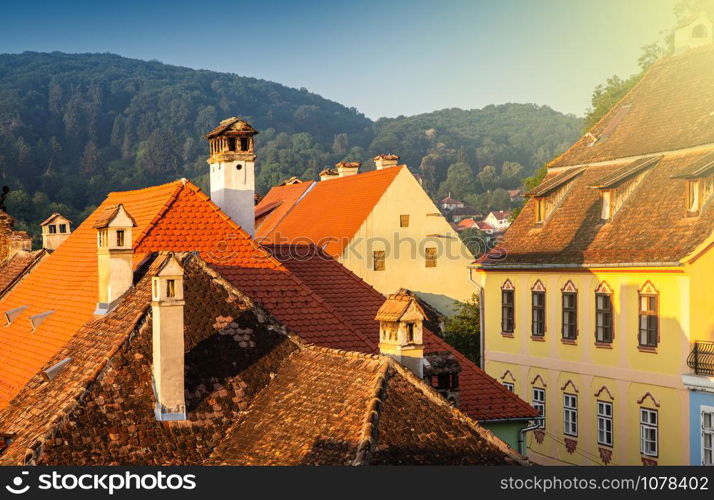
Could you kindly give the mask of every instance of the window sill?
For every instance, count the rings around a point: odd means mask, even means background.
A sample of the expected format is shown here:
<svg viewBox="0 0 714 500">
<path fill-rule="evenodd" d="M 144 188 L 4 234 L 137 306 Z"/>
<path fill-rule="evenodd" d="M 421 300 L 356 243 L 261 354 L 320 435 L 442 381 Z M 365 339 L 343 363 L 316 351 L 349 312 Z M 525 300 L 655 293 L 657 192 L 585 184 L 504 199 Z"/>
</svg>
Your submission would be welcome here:
<svg viewBox="0 0 714 500">
<path fill-rule="evenodd" d="M 597 342 L 596 340 L 595 345 L 595 347 L 605 349 L 613 349 L 612 343 Z"/>
<path fill-rule="evenodd" d="M 502 330 L 501 334 L 503 337 L 508 338 L 514 338 L 514 333 L 512 332 L 503 332 Z"/>
<path fill-rule="evenodd" d="M 545 342 L 545 335 L 531 335 L 531 340 L 539 342 Z"/>
<path fill-rule="evenodd" d="M 565 344 L 566 345 L 571 345 L 576 346 L 577 344 L 577 339 L 566 338 L 562 338 L 561 336 L 561 343 Z"/>
<path fill-rule="evenodd" d="M 638 346 L 638 351 L 645 353 L 648 353 L 657 354 L 657 349 L 656 347 L 646 346 Z"/>
</svg>

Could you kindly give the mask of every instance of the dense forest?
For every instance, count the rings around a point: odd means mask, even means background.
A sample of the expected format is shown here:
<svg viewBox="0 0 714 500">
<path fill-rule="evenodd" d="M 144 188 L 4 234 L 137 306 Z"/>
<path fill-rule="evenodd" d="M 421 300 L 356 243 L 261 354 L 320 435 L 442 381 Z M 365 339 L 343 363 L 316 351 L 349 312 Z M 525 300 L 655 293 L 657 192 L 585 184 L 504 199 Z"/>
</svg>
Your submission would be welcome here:
<svg viewBox="0 0 714 500">
<path fill-rule="evenodd" d="M 257 190 L 262 193 L 291 175 L 314 179 L 322 169 L 342 160 L 362 160 L 365 169 L 374 168 L 370 159 L 378 153 L 398 153 L 414 172 L 422 176 L 425 188 L 435 199 L 449 192 L 482 209 L 508 208 L 509 201 L 504 189 L 519 187 L 524 179 L 577 139 L 583 120 L 532 104 L 508 104 L 473 110 L 449 109 L 416 116 L 372 121 L 358 112 L 303 89 L 295 89 L 264 80 L 129 59 L 110 54 L 29 53 L 0 55 L 0 183 L 12 187 L 5 204 L 21 228 L 37 235 L 39 222 L 56 210 L 79 222 L 112 190 L 134 189 L 185 176 L 205 186 L 207 145 L 201 137 L 225 117 L 241 116 L 258 128 Z"/>
</svg>

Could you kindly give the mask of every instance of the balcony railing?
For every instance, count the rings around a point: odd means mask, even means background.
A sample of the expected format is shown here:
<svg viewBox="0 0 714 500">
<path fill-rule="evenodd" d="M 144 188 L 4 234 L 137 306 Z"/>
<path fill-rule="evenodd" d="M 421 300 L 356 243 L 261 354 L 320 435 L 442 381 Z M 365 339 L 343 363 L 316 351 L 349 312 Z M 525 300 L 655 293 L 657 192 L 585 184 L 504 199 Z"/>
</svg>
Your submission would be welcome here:
<svg viewBox="0 0 714 500">
<path fill-rule="evenodd" d="M 710 341 L 696 341 L 692 350 L 687 359 L 687 365 L 694 370 L 695 374 L 714 375 L 714 342 Z"/>
</svg>

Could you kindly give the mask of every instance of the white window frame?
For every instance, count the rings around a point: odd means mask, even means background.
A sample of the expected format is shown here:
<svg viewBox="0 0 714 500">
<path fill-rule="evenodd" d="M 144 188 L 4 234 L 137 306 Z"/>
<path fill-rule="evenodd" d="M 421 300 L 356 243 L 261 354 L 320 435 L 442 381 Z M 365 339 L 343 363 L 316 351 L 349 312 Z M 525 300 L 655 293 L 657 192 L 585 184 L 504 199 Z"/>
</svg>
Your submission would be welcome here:
<svg viewBox="0 0 714 500">
<path fill-rule="evenodd" d="M 640 433 L 641 453 L 646 456 L 654 457 L 658 457 L 658 410 L 640 407 Z M 648 436 L 651 432 L 655 435 L 653 440 Z"/>
<path fill-rule="evenodd" d="M 612 402 L 597 400 L 597 441 L 599 445 L 611 447 L 613 446 L 614 436 L 614 407 Z M 601 439 L 601 432 L 604 437 L 604 439 Z M 604 409 L 609 408 L 609 411 Z"/>
<path fill-rule="evenodd" d="M 563 393 L 563 431 L 565 435 L 577 437 L 578 433 L 578 399 L 577 395 L 567 393 Z"/>
<path fill-rule="evenodd" d="M 700 444 L 701 450 L 701 464 L 705 466 L 710 466 L 714 465 L 714 407 L 701 405 L 700 408 L 700 432 L 701 440 Z M 710 415 L 708 428 L 704 424 L 704 419 L 705 415 Z M 711 436 L 709 446 L 705 446 L 705 435 Z M 706 451 L 709 450 L 710 454 L 709 462 L 706 459 Z"/>
<path fill-rule="evenodd" d="M 532 387 L 532 405 L 535 409 L 539 410 L 540 415 L 542 418 L 539 428 L 545 428 L 546 408 L 546 393 L 544 388 Z"/>
<path fill-rule="evenodd" d="M 515 392 L 515 384 L 511 382 L 502 382 L 503 386 L 508 390 L 511 392 Z"/>
</svg>

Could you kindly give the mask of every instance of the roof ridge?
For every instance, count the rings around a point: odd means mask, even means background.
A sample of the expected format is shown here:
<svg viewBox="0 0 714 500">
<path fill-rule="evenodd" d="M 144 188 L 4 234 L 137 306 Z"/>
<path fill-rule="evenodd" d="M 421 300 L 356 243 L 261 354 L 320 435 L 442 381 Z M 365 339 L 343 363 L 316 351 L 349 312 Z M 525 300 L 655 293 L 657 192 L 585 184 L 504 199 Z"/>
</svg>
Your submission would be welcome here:
<svg viewBox="0 0 714 500">
<path fill-rule="evenodd" d="M 111 195 L 120 195 L 130 193 L 144 192 L 148 191 L 159 190 L 173 184 L 177 185 L 182 184 L 185 180 L 183 178 L 161 184 L 135 189 L 131 189 L 123 191 L 111 191 L 107 194 L 107 198 Z"/>
<path fill-rule="evenodd" d="M 356 466 L 368 464 L 377 438 L 378 427 L 384 400 L 386 396 L 389 378 L 390 359 L 386 359 L 380 368 L 372 395 L 368 402 L 367 410 L 361 430 L 361 435 L 355 458 L 352 464 Z"/>
</svg>

